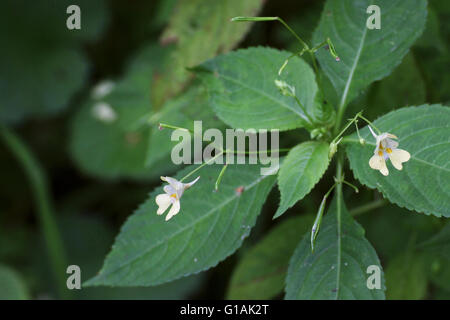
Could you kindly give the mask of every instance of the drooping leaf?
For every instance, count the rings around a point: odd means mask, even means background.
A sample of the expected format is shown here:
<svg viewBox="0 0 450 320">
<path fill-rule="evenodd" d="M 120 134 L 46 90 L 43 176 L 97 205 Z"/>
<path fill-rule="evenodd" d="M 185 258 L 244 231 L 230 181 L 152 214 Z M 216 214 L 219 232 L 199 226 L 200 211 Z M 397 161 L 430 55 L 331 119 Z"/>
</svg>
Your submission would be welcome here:
<svg viewBox="0 0 450 320">
<path fill-rule="evenodd" d="M 256 15 L 263 5 L 264 0 L 251 0 L 243 1 L 237 0 L 221 1 L 199 0 L 179 1 L 175 7 L 167 28 L 160 39 L 163 44 L 176 43 L 175 49 L 171 55 L 167 57 L 160 77 L 154 79 L 155 95 L 152 99 L 153 103 L 158 107 L 164 102 L 166 98 L 175 95 L 181 91 L 190 77 L 190 73 L 184 69 L 188 67 L 192 67 L 212 57 L 216 54 L 229 51 L 239 42 L 251 27 L 251 23 L 232 23 L 229 19 L 239 15 L 246 15 L 251 16 Z"/>
<path fill-rule="evenodd" d="M 292 58 L 280 78 L 278 75 L 278 71 L 290 53 L 269 48 L 257 47 L 243 49 L 224 55 L 219 56 L 202 64 L 194 69 L 197 74 L 204 82 L 210 94 L 210 102 L 217 115 L 227 124 L 234 128 L 274 129 L 287 130 L 304 126 L 303 113 L 301 108 L 292 97 L 282 95 L 275 84 L 275 79 L 281 79 L 291 86 L 295 87 L 295 93 L 307 111 L 313 109 L 317 88 L 315 77 L 311 67 L 301 59 L 296 57 Z"/>
<path fill-rule="evenodd" d="M 278 178 L 278 184 L 281 195 L 281 199 L 279 207 L 273 218 L 278 217 L 300 200 L 311 191 L 314 186 L 320 179 L 328 167 L 329 161 L 328 153 L 329 147 L 328 143 L 322 142 L 304 142 L 291 149 L 281 166 Z"/>
<path fill-rule="evenodd" d="M 298 217 L 286 219 L 272 229 L 265 237 L 247 252 L 239 262 L 234 271 L 232 276 L 227 295 L 227 299 L 253 299 L 260 300 L 272 298 L 282 292 L 284 287 L 284 281 L 286 274 L 290 257 L 301 238 L 311 227 L 313 220 L 313 215 L 303 215 Z"/>
<path fill-rule="evenodd" d="M 272 187 L 275 180 L 275 175 L 262 176 L 258 165 L 229 165 L 218 192 L 214 192 L 214 183 L 222 166 L 218 165 L 211 165 L 203 168 L 199 174 L 201 178 L 191 189 L 187 190 L 181 199 L 181 212 L 166 223 L 164 216 L 156 215 L 157 207 L 155 200 L 156 195 L 163 193 L 162 186 L 151 193 L 149 198 L 125 223 L 99 274 L 86 283 L 90 285 L 133 286 L 146 286 L 155 285 L 170 281 L 211 268 L 231 254 L 240 246 L 254 224 L 268 193 Z M 177 174 L 178 180 L 194 168 L 188 167 Z"/>
<path fill-rule="evenodd" d="M 425 262 L 422 255 L 411 252 L 407 252 L 396 257 L 388 263 L 386 270 L 386 298 L 392 300 L 419 300 L 425 297 L 427 285 L 427 278 L 425 270 Z"/>
<path fill-rule="evenodd" d="M 17 272 L 10 268 L 4 265 L 0 265 L 0 300 L 24 300 L 29 298 L 28 291 L 24 282 L 21 277 Z"/>
<path fill-rule="evenodd" d="M 328 212 L 323 219 L 320 230 L 316 240 L 314 253 L 311 252 L 310 239 L 310 233 L 304 236 L 295 251 L 290 261 L 286 283 L 286 299 L 384 299 L 384 278 L 380 262 L 374 249 L 364 236 L 364 230 L 350 215 L 345 207 L 343 199 L 335 198 Z M 380 270 L 380 289 L 369 289 L 367 283 L 369 276 L 366 269 L 370 266 L 377 266 Z M 336 216 L 340 214 L 340 226 Z"/>
<path fill-rule="evenodd" d="M 389 113 L 378 119 L 373 124 L 383 132 L 390 132 L 399 138 L 399 148 L 406 150 L 411 154 L 411 159 L 405 163 L 402 171 L 398 171 L 388 162 L 389 175 L 385 177 L 378 171 L 371 169 L 368 162 L 373 153 L 375 146 L 375 140 L 370 133 L 367 127 L 360 130 L 361 135 L 366 141 L 365 145 L 361 146 L 356 135 L 352 135 L 348 141 L 347 152 L 354 175 L 361 183 L 371 188 L 377 188 L 389 201 L 407 209 L 434 215 L 450 217 L 450 173 L 448 157 L 450 130 L 450 108 L 439 105 L 424 105 L 417 107 L 402 108 Z"/>
<path fill-rule="evenodd" d="M 323 70 L 332 82 L 340 97 L 339 105 L 344 106 L 357 96 L 359 92 L 365 88 L 374 81 L 389 75 L 400 62 L 410 47 L 423 31 L 426 22 L 427 4 L 426 0 L 413 0 L 409 1 L 393 0 L 380 0 L 375 3 L 370 0 L 340 1 L 328 0 L 325 5 L 319 25 L 313 36 L 313 44 L 319 44 L 328 37 L 331 39 L 340 58 L 338 63 L 324 47 L 317 52 L 317 57 Z M 367 29 L 366 23 L 370 15 L 365 12 L 372 3 L 379 6 L 381 13 L 381 29 Z"/>
</svg>

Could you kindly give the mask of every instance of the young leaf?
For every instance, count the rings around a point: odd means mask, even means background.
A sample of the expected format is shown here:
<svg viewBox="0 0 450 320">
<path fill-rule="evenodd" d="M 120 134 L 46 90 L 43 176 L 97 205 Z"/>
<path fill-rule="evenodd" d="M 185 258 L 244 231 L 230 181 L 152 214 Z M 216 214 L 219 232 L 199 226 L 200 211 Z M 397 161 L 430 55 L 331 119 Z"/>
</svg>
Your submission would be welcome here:
<svg viewBox="0 0 450 320">
<path fill-rule="evenodd" d="M 273 218 L 278 217 L 309 193 L 314 186 L 320 179 L 328 167 L 329 161 L 328 153 L 329 145 L 324 142 L 304 142 L 291 149 L 281 166 L 278 178 L 278 184 L 281 195 L 281 199 L 279 207 Z"/>
<path fill-rule="evenodd" d="M 275 175 L 262 176 L 258 165 L 229 165 L 218 192 L 214 192 L 214 183 L 222 167 L 221 165 L 211 165 L 203 168 L 200 172 L 201 178 L 194 186 L 183 194 L 180 213 L 166 223 L 165 217 L 156 215 L 157 208 L 155 197 L 163 192 L 161 186 L 151 193 L 149 198 L 124 224 L 99 274 L 87 282 L 88 285 L 136 286 L 147 286 L 160 284 L 211 268 L 231 254 L 240 246 L 254 224 L 264 202 L 275 181 Z M 189 167 L 176 174 L 179 179 L 193 169 Z"/>
<path fill-rule="evenodd" d="M 366 13 L 367 8 L 374 2 L 369 0 L 341 1 L 328 0 L 325 5 L 319 25 L 313 36 L 313 43 L 318 44 L 330 37 L 340 58 L 338 63 L 324 47 L 317 52 L 317 57 L 323 70 L 330 79 L 340 96 L 340 105 L 344 106 L 357 96 L 359 92 L 371 83 L 388 75 L 399 64 L 409 48 L 420 35 L 425 27 L 427 0 L 413 0 L 409 1 L 395 0 L 380 0 L 376 2 L 380 9 L 381 29 L 368 29 L 366 25 L 367 20 L 371 14 Z"/>
<path fill-rule="evenodd" d="M 335 198 L 328 212 L 323 219 L 320 232 L 317 237 L 314 253 L 311 252 L 310 239 L 310 233 L 304 236 L 295 251 L 290 261 L 286 283 L 286 299 L 384 299 L 384 278 L 381 271 L 380 280 L 381 289 L 369 289 L 367 285 L 368 277 L 367 268 L 372 265 L 377 266 L 381 269 L 380 262 L 374 249 L 364 236 L 364 230 L 349 214 L 342 199 Z M 340 228 L 337 227 L 338 222 L 337 217 L 338 213 L 340 217 Z"/>
<path fill-rule="evenodd" d="M 202 64 L 193 70 L 204 82 L 210 94 L 210 102 L 217 115 L 227 124 L 235 128 L 275 129 L 286 130 L 304 126 L 304 113 L 293 97 L 282 95 L 274 83 L 278 78 L 278 70 L 290 53 L 269 48 L 255 47 L 247 49 L 243 49 L 224 55 L 219 56 Z M 281 80 L 294 87 L 296 95 L 305 108 L 310 111 L 314 106 L 314 100 L 317 90 L 314 73 L 309 65 L 299 58 L 293 57 L 282 74 Z"/>
<path fill-rule="evenodd" d="M 378 171 L 369 168 L 369 160 L 373 154 L 375 147 L 375 140 L 370 133 L 367 127 L 360 130 L 360 134 L 366 141 L 365 145 L 361 146 L 356 135 L 347 138 L 348 145 L 346 149 L 354 175 L 361 183 L 371 188 L 377 188 L 390 201 L 402 207 L 419 212 L 441 216 L 450 217 L 450 204 L 449 200 L 450 180 L 450 170 L 448 166 L 448 156 L 450 129 L 450 108 L 439 105 L 424 105 L 417 107 L 402 108 L 389 113 L 378 119 L 373 123 L 383 132 L 390 132 L 399 138 L 399 148 L 406 150 L 411 154 L 411 159 L 404 164 L 403 170 L 399 171 L 392 167 L 388 159 L 389 176 L 384 176 Z"/>
<path fill-rule="evenodd" d="M 234 271 L 232 276 L 227 295 L 227 299 L 270 299 L 282 292 L 284 287 L 284 282 L 290 258 L 302 236 L 309 230 L 313 220 L 313 215 L 302 215 L 302 216 L 286 219 L 272 229 L 261 241 L 247 252 L 239 262 Z"/>
</svg>

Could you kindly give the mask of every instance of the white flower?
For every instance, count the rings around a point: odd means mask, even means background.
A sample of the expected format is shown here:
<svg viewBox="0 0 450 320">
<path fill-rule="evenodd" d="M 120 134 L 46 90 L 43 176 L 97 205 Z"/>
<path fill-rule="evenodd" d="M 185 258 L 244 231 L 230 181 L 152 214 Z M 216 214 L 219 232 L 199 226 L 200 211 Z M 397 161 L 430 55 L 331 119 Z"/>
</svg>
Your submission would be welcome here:
<svg viewBox="0 0 450 320">
<path fill-rule="evenodd" d="M 376 140 L 376 147 L 374 151 L 374 155 L 369 159 L 369 164 L 372 169 L 379 170 L 386 177 L 389 173 L 386 164 L 386 160 L 390 159 L 393 166 L 398 170 L 402 170 L 402 163 L 407 161 L 410 159 L 410 155 L 407 151 L 397 148 L 400 143 L 391 139 L 398 139 L 395 135 L 388 133 L 383 133 L 379 135 L 375 134 L 370 126 L 369 127 L 370 131 Z"/>
<path fill-rule="evenodd" d="M 115 86 L 115 82 L 114 82 L 110 80 L 106 80 L 99 83 L 92 89 L 91 93 L 91 97 L 94 99 L 101 99 L 106 96 L 112 92 Z"/>
<path fill-rule="evenodd" d="M 110 123 L 114 122 L 117 118 L 117 114 L 114 110 L 108 103 L 104 102 L 98 102 L 93 105 L 92 110 L 93 117 L 101 121 L 106 123 Z"/>
<path fill-rule="evenodd" d="M 173 178 L 169 177 L 161 177 L 161 181 L 162 180 L 168 183 L 169 185 L 164 186 L 165 193 L 157 195 L 155 200 L 158 206 L 157 214 L 160 215 L 164 213 L 171 204 L 172 206 L 168 214 L 165 219 L 167 221 L 170 219 L 180 211 L 180 199 L 186 189 L 190 188 L 194 184 L 197 182 L 200 177 L 198 177 L 193 181 L 189 183 L 185 184 Z"/>
</svg>

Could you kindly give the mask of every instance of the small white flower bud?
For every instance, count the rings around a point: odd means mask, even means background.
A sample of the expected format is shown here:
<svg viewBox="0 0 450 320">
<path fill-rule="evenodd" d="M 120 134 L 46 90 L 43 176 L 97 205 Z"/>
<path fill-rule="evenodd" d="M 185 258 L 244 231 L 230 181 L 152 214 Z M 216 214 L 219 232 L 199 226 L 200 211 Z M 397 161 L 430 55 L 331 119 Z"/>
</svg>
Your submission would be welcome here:
<svg viewBox="0 0 450 320">
<path fill-rule="evenodd" d="M 114 122 L 117 118 L 117 115 L 113 108 L 107 103 L 105 102 L 97 102 L 92 108 L 92 113 L 94 117 L 95 118 L 101 121 L 106 123 L 110 123 Z"/>
<path fill-rule="evenodd" d="M 329 147 L 329 152 L 328 156 L 330 160 L 331 159 L 337 151 L 338 145 L 337 143 L 332 142 Z"/>
<path fill-rule="evenodd" d="M 275 84 L 282 94 L 286 96 L 290 96 L 294 97 L 295 95 L 295 87 L 291 86 L 284 81 L 280 80 L 275 80 Z"/>
<path fill-rule="evenodd" d="M 106 80 L 99 83 L 92 89 L 91 93 L 91 97 L 94 99 L 101 99 L 111 93 L 115 86 L 115 82 L 114 82 L 110 80 Z"/>
</svg>

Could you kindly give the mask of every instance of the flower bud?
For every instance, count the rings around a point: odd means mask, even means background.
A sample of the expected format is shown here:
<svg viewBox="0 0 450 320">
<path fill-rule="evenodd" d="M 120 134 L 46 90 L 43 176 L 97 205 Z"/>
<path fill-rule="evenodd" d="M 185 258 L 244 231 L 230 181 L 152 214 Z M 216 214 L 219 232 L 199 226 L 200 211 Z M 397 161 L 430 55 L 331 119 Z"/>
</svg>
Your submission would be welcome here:
<svg viewBox="0 0 450 320">
<path fill-rule="evenodd" d="M 275 79 L 275 84 L 280 91 L 284 96 L 288 96 L 295 97 L 295 87 L 291 86 L 284 81 Z"/>
<path fill-rule="evenodd" d="M 329 147 L 329 152 L 328 156 L 330 160 L 331 159 L 337 151 L 338 145 L 337 143 L 332 142 Z"/>
</svg>

